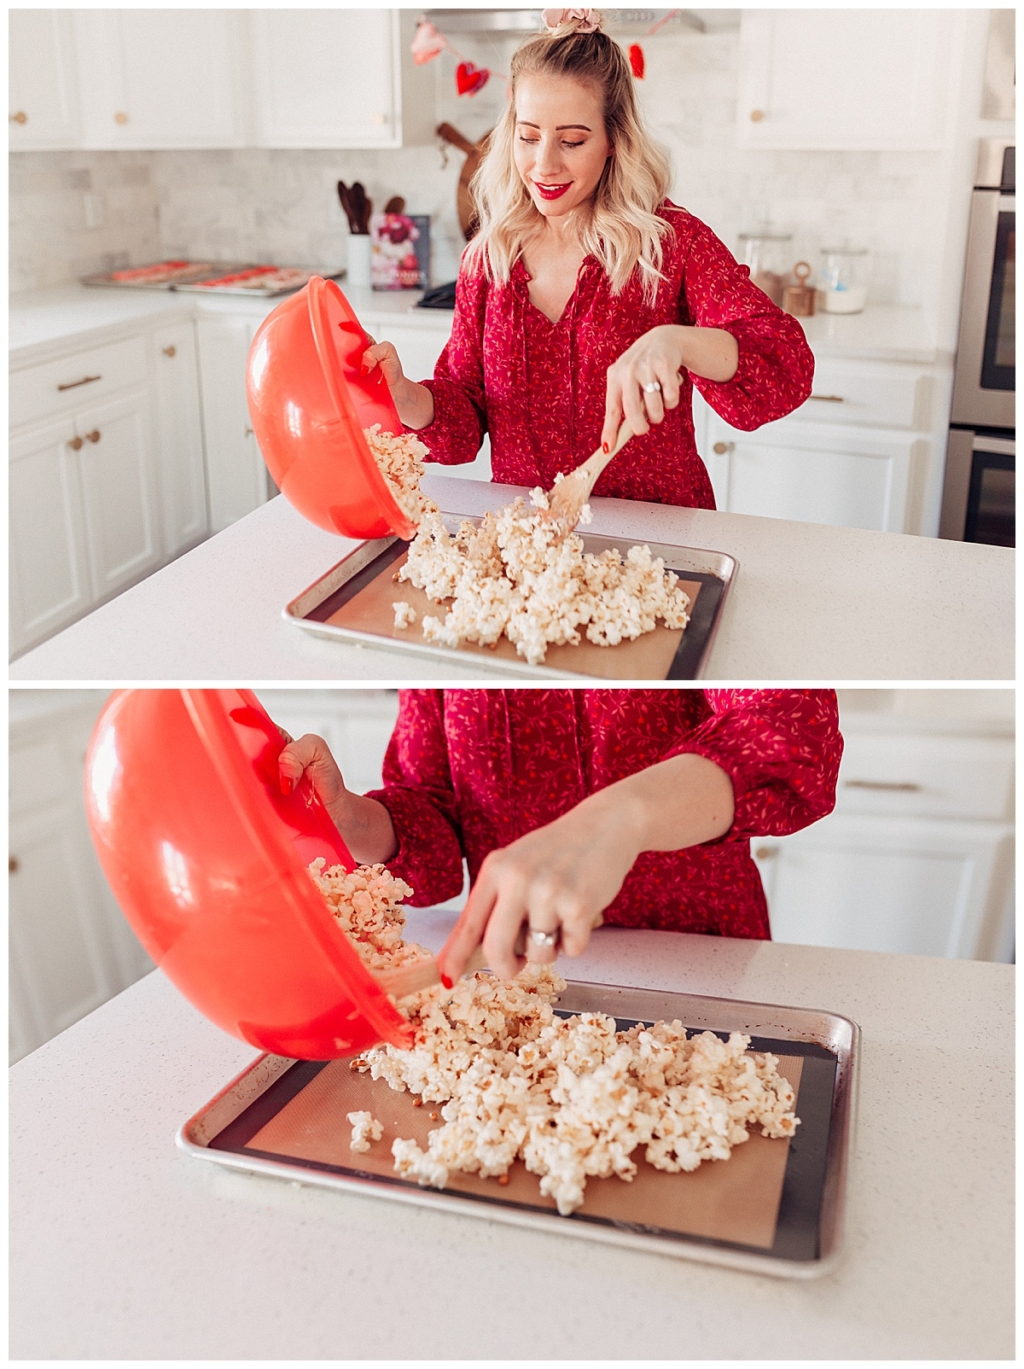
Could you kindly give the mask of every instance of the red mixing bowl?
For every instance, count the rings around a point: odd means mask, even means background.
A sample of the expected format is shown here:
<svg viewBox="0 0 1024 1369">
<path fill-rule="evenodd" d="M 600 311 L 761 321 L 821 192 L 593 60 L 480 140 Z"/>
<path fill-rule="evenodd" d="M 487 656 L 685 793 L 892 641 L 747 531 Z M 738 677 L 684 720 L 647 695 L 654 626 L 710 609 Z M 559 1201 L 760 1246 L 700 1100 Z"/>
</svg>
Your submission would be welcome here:
<svg viewBox="0 0 1024 1369">
<path fill-rule="evenodd" d="M 301 290 L 288 297 L 265 318 L 253 341 L 247 364 L 247 397 L 254 433 L 274 481 L 291 504 L 309 520 L 324 530 L 363 540 L 396 534 L 409 541 L 417 530 L 394 499 L 369 450 L 363 431 L 378 422 L 383 432 L 399 435 L 404 429 L 379 366 L 365 376 L 360 374 L 361 357 L 371 342 L 337 283 L 313 276 Z"/>
<path fill-rule="evenodd" d="M 246 690 L 137 690 L 118 691 L 108 702 L 95 727 L 86 758 L 85 795 L 88 820 L 101 865 L 122 910 L 151 957 L 197 1009 L 221 1028 L 262 1049 L 293 1058 L 322 1060 L 350 1055 L 382 1040 L 400 1047 L 411 1044 L 411 1030 L 360 960 L 305 870 L 317 855 L 351 870 L 356 865 L 307 777 L 287 796 L 281 794 L 277 761 L 285 740 L 254 694 Z"/>
</svg>

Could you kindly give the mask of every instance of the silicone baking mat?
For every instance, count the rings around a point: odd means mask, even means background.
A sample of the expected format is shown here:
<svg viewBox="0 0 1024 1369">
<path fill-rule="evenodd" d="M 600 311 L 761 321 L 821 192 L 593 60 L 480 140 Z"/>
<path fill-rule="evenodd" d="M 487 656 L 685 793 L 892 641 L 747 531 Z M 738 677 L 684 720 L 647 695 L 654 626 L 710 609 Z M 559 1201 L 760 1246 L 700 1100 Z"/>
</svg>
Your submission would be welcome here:
<svg viewBox="0 0 1024 1369">
<path fill-rule="evenodd" d="M 726 1162 L 705 1162 L 693 1173 L 670 1174 L 647 1165 L 641 1147 L 633 1154 L 639 1169 L 634 1181 L 589 1178 L 583 1206 L 568 1218 L 558 1218 L 554 1202 L 540 1194 L 538 1178 L 517 1161 L 510 1171 L 508 1186 L 475 1175 L 453 1172 L 444 1193 L 483 1204 L 547 1215 L 556 1223 L 573 1222 L 637 1231 L 669 1241 L 680 1238 L 796 1262 L 817 1260 L 837 1060 L 835 1054 L 813 1043 L 753 1037 L 751 1049 L 778 1054 L 780 1070 L 795 1087 L 800 1125 L 793 1140 L 763 1138 L 756 1127 Z M 370 1181 L 373 1185 L 417 1190 L 419 1186 L 394 1175 L 390 1146 L 395 1137 L 411 1137 L 425 1148 L 430 1130 L 442 1124 L 435 1104 L 415 1108 L 411 1097 L 350 1068 L 348 1061 L 296 1063 L 209 1142 L 212 1149 L 300 1168 Z M 352 1152 L 347 1112 L 368 1110 L 383 1123 L 384 1136 L 365 1153 Z M 635 1019 L 617 1019 L 621 1030 Z"/>
</svg>

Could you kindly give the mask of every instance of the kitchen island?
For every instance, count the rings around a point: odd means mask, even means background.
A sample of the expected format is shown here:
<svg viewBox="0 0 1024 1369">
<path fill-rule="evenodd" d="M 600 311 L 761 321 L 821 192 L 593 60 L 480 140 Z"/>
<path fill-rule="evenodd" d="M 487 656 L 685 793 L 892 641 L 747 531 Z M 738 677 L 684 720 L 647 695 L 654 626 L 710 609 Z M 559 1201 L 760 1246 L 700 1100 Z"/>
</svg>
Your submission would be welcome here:
<svg viewBox="0 0 1024 1369">
<path fill-rule="evenodd" d="M 591 530 L 630 542 L 648 540 L 727 552 L 740 565 L 703 678 L 724 680 L 1009 680 L 1014 674 L 1013 621 L 1014 552 L 1005 548 L 611 499 L 596 499 Z M 316 529 L 279 496 L 12 663 L 9 677 L 19 681 L 98 680 L 354 680 L 396 683 L 488 677 L 487 662 L 470 656 L 464 668 L 410 653 L 379 650 L 314 637 L 281 620 L 282 609 L 358 544 Z M 500 507 L 522 489 L 429 472 L 422 487 L 447 512 L 469 515 Z"/>
<path fill-rule="evenodd" d="M 1014 1357 L 1013 967 L 1005 966 L 602 927 L 584 958 L 559 965 L 580 979 L 824 1009 L 851 1017 L 863 1030 L 859 1111 L 847 1200 L 845 1256 L 834 1273 L 808 1282 L 775 1279 L 365 1197 L 228 1171 L 182 1155 L 172 1139 L 178 1127 L 253 1059 L 256 1052 L 205 1022 L 157 971 L 13 1067 L 10 1098 L 10 1353 L 13 1358 L 304 1359 L 975 1359 Z M 452 912 L 410 910 L 408 935 L 437 950 L 451 925 Z"/>
</svg>

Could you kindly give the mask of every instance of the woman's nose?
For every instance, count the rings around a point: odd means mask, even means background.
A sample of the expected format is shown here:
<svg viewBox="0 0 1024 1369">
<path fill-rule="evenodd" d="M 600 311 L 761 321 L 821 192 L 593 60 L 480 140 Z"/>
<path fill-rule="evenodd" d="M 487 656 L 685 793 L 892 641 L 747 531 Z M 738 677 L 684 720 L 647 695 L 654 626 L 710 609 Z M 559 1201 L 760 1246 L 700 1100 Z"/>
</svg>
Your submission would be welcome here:
<svg viewBox="0 0 1024 1369">
<path fill-rule="evenodd" d="M 557 173 L 562 169 L 562 162 L 560 150 L 557 143 L 549 143 L 543 140 L 537 152 L 534 169 L 534 174 L 540 178 Z"/>
</svg>

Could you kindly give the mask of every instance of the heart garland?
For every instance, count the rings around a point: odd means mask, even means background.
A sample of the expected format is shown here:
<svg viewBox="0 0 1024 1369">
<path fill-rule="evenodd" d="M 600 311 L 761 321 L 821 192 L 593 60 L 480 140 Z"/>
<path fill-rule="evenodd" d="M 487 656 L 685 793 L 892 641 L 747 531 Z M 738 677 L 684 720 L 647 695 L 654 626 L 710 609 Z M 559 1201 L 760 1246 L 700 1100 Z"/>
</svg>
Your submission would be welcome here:
<svg viewBox="0 0 1024 1369">
<path fill-rule="evenodd" d="M 470 61 L 463 61 L 458 66 L 456 72 L 456 85 L 459 96 L 466 95 L 474 95 L 482 89 L 491 76 L 491 72 L 485 68 L 478 68 Z"/>
</svg>

